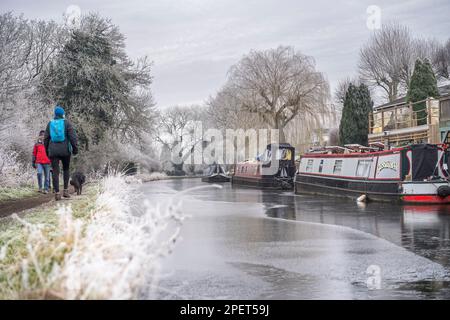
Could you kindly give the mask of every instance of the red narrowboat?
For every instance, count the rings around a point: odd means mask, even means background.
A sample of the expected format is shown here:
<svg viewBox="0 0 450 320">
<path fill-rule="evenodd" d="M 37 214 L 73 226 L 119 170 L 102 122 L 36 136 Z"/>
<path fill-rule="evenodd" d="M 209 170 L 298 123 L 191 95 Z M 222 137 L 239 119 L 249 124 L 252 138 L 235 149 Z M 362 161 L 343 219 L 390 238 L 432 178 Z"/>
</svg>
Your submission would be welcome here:
<svg viewBox="0 0 450 320">
<path fill-rule="evenodd" d="M 286 142 L 281 144 L 269 144 L 264 153 L 253 160 L 249 160 L 236 164 L 232 180 L 233 185 L 249 186 L 251 187 L 275 189 L 293 189 L 293 183 L 296 170 L 294 158 L 296 149 Z"/>
<path fill-rule="evenodd" d="M 295 193 L 307 193 L 346 196 L 357 198 L 364 194 L 368 200 L 383 201 L 397 201 L 405 203 L 417 203 L 446 204 L 450 203 L 449 165 L 450 160 L 449 151 L 446 144 L 417 144 L 386 150 L 383 145 L 378 143 L 367 147 L 356 145 L 347 145 L 343 147 L 328 147 L 312 150 L 301 158 L 300 164 L 295 177 Z"/>
</svg>

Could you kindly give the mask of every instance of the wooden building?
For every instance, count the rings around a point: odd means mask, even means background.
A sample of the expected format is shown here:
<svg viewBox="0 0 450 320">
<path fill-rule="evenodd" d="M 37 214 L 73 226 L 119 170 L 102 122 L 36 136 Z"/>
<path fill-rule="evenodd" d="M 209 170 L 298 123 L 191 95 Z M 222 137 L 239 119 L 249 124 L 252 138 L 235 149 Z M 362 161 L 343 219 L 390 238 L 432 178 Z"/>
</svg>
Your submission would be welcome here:
<svg viewBox="0 0 450 320">
<path fill-rule="evenodd" d="M 413 103 L 407 103 L 405 97 L 400 98 L 392 102 L 375 107 L 369 118 L 369 143 L 377 142 L 381 142 L 387 145 L 396 146 L 406 145 L 410 143 L 440 143 L 446 131 L 450 130 L 450 85 L 439 87 L 440 98 L 429 98 L 425 100 Z M 422 107 L 418 110 L 414 111 L 414 104 L 418 104 Z"/>
</svg>

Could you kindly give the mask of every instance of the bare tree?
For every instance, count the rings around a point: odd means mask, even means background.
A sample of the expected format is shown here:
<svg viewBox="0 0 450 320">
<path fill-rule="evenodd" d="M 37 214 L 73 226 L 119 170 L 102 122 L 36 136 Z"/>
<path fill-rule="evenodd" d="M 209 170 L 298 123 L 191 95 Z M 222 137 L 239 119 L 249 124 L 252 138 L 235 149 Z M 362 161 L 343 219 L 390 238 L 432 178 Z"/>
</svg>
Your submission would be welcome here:
<svg viewBox="0 0 450 320">
<path fill-rule="evenodd" d="M 261 121 L 257 114 L 242 109 L 240 102 L 236 99 L 238 95 L 233 92 L 235 88 L 225 85 L 215 96 L 210 98 L 207 104 L 208 105 L 207 112 L 215 127 L 222 129 L 238 129 L 261 128 L 268 126 Z"/>
<path fill-rule="evenodd" d="M 227 85 L 231 88 L 230 93 L 241 108 L 259 116 L 264 123 L 275 129 L 279 129 L 280 141 L 285 142 L 284 127 L 298 115 L 314 114 L 322 111 L 329 96 L 329 89 L 327 81 L 323 75 L 315 70 L 315 63 L 312 57 L 304 55 L 290 47 L 281 47 L 264 51 L 252 51 L 239 62 L 231 68 Z"/>
<path fill-rule="evenodd" d="M 445 45 L 435 39 L 415 39 L 413 42 L 413 53 L 410 64 L 414 66 L 416 60 L 419 59 L 423 61 L 426 59 L 431 63 L 432 67 L 437 79 L 443 78 L 447 78 L 448 76 L 447 68 L 448 64 L 448 59 L 445 48 Z M 408 84 L 412 74 L 412 72 L 408 79 Z"/>
<path fill-rule="evenodd" d="M 28 81 L 29 82 L 39 76 L 49 64 L 49 63 L 62 47 L 67 39 L 68 33 L 59 25 L 53 21 L 33 20 L 29 22 L 29 33 L 28 37 L 31 44 L 31 50 L 25 65 L 27 73 Z"/>
<path fill-rule="evenodd" d="M 347 77 L 339 81 L 335 89 L 334 96 L 335 101 L 338 107 L 341 109 L 344 103 L 346 93 L 350 84 L 353 84 L 357 86 L 361 83 L 361 79 L 357 77 Z"/>
<path fill-rule="evenodd" d="M 18 90 L 21 83 L 24 82 L 24 78 L 23 69 L 27 62 L 31 52 L 32 46 L 32 42 L 29 41 L 29 27 L 26 20 L 22 16 L 16 17 L 11 14 L 13 13 L 7 13 L 0 15 L 0 70 L 0 100 L 6 99 L 9 95 Z"/>
<path fill-rule="evenodd" d="M 168 171 L 183 172 L 183 166 L 185 161 L 191 154 L 191 152 L 195 145 L 202 142 L 202 139 L 195 140 L 194 133 L 196 129 L 197 121 L 201 121 L 201 114 L 203 110 L 198 106 L 174 106 L 162 111 L 159 118 L 160 120 L 159 130 L 156 134 L 156 141 L 162 146 L 161 161 L 163 163 L 163 167 Z M 178 161 L 173 161 L 174 157 L 178 157 Z"/>
<path fill-rule="evenodd" d="M 360 75 L 363 81 L 370 86 L 375 86 L 381 88 L 385 93 L 389 101 L 394 101 L 398 97 L 402 84 L 406 87 L 413 70 L 414 62 L 414 42 L 411 37 L 408 27 L 393 23 L 383 25 L 381 29 L 376 31 L 366 45 L 360 50 L 359 69 Z"/>
<path fill-rule="evenodd" d="M 408 28 L 402 25 L 394 23 L 383 24 L 382 29 L 375 31 L 367 44 L 361 49 L 358 67 L 361 79 L 371 88 L 381 88 L 388 101 L 394 101 L 401 94 L 406 93 L 414 69 L 415 61 L 419 59 L 423 60 L 428 59 L 431 63 L 437 79 L 449 78 L 448 68 L 450 59 L 450 39 L 445 45 L 434 39 L 413 38 Z"/>
<path fill-rule="evenodd" d="M 36 88 L 43 70 L 47 68 L 54 55 L 59 49 L 63 42 L 62 36 L 64 32 L 54 21 L 29 21 L 20 16 L 15 16 L 11 13 L 0 14 L 0 127 L 2 146 L 10 150 L 14 149 L 21 154 L 26 154 L 28 159 L 29 151 L 26 149 L 36 135 L 36 131 L 42 129 L 40 104 L 36 102 Z M 19 127 L 22 135 L 8 134 L 11 130 L 17 131 Z M 19 105 L 22 111 L 19 116 L 15 111 Z"/>
<path fill-rule="evenodd" d="M 436 75 L 437 79 L 450 79 L 450 39 L 448 39 L 446 43 L 442 44 L 435 40 L 432 40 L 430 59 L 429 59 L 432 65 L 434 71 Z"/>
</svg>

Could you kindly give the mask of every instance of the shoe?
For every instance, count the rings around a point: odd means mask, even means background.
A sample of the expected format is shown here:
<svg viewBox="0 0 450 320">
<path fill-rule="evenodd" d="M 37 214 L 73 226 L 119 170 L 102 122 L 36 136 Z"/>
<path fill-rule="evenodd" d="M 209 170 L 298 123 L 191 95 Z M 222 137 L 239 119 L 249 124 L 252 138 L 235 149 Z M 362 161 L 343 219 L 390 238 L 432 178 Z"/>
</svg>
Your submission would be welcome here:
<svg viewBox="0 0 450 320">
<path fill-rule="evenodd" d="M 58 192 L 56 192 L 55 195 L 55 200 L 57 201 L 61 200 L 61 194 Z"/>
<path fill-rule="evenodd" d="M 42 193 L 47 194 L 50 192 L 48 190 L 43 190 L 45 191 Z"/>
<path fill-rule="evenodd" d="M 43 193 L 43 190 L 41 189 L 38 190 L 39 193 Z"/>
<path fill-rule="evenodd" d="M 68 189 L 64 189 L 63 192 L 63 197 L 66 198 L 70 198 L 69 190 Z"/>
</svg>

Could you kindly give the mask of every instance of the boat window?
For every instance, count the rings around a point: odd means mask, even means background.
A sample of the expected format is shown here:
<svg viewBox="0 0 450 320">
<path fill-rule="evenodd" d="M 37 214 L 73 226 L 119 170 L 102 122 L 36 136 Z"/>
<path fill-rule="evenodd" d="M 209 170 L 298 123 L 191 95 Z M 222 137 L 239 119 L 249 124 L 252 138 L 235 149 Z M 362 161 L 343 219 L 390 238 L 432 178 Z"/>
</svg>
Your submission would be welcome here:
<svg viewBox="0 0 450 320">
<path fill-rule="evenodd" d="M 269 150 L 265 150 L 265 152 L 258 156 L 257 155 L 257 160 L 258 160 L 265 163 L 270 161 L 271 159 L 271 151 Z"/>
<path fill-rule="evenodd" d="M 292 158 L 292 153 L 290 149 L 277 149 L 276 156 L 276 160 L 285 160 L 290 161 Z"/>
<path fill-rule="evenodd" d="M 356 171 L 356 176 L 359 177 L 368 177 L 372 160 L 359 160 L 358 163 Z"/>
<path fill-rule="evenodd" d="M 307 161 L 306 172 L 312 172 L 314 159 L 310 159 Z"/>
<path fill-rule="evenodd" d="M 320 160 L 319 169 L 319 173 L 321 173 L 323 169 L 324 160 L 322 159 Z"/>
<path fill-rule="evenodd" d="M 341 174 L 342 168 L 342 166 L 343 160 L 335 160 L 333 171 L 333 174 Z"/>
</svg>

